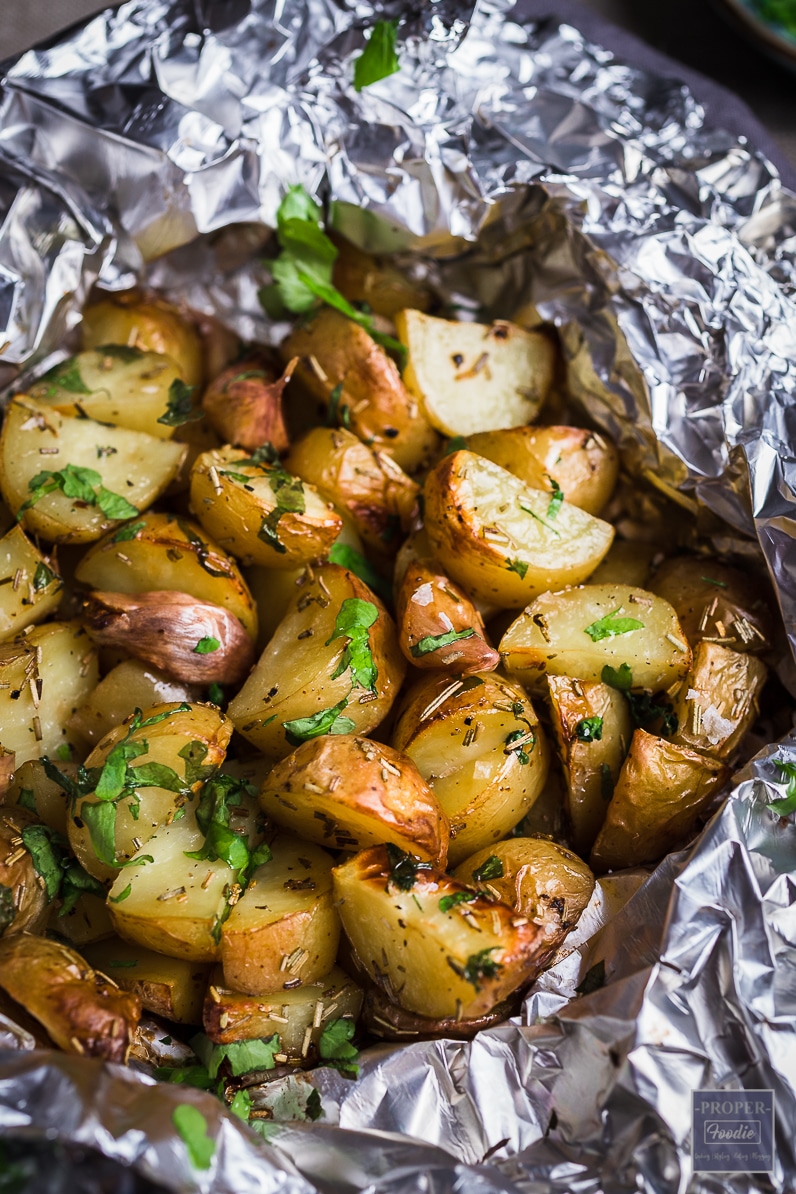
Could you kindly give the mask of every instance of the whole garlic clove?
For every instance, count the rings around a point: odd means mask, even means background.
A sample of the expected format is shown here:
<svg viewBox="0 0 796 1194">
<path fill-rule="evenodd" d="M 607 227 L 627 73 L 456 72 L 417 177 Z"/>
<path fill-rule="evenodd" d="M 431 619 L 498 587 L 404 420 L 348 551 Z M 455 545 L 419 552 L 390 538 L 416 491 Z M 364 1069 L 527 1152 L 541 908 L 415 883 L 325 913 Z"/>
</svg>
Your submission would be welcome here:
<svg viewBox="0 0 796 1194">
<path fill-rule="evenodd" d="M 290 361 L 281 377 L 276 377 L 264 358 L 255 357 L 237 362 L 224 370 L 208 387 L 203 396 L 202 405 L 209 422 L 225 442 L 253 451 L 269 442 L 278 453 L 288 449 L 289 440 L 284 418 L 282 400 L 283 392 L 298 362 L 298 357 Z"/>
</svg>

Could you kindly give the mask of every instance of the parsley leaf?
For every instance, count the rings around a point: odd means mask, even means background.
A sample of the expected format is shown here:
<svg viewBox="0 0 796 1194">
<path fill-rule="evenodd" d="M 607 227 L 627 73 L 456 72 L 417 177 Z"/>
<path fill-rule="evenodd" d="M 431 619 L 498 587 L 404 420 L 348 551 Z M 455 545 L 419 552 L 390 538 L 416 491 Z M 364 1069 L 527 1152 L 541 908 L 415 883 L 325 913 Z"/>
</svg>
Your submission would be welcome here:
<svg viewBox="0 0 796 1194">
<path fill-rule="evenodd" d="M 303 484 L 299 478 L 291 476 L 280 465 L 276 465 L 268 471 L 268 480 L 276 499 L 276 507 L 263 518 L 257 537 L 268 544 L 281 554 L 285 554 L 287 550 L 278 538 L 277 526 L 284 513 L 304 513 L 306 508 Z"/>
<path fill-rule="evenodd" d="M 631 714 L 636 726 L 643 728 L 653 721 L 662 719 L 661 735 L 668 737 L 675 733 L 678 728 L 678 718 L 671 705 L 666 700 L 657 704 L 647 692 L 636 693 L 628 692 L 627 697 Z"/>
<path fill-rule="evenodd" d="M 622 617 L 616 616 L 622 613 L 621 606 L 614 611 L 586 627 L 583 631 L 595 642 L 639 630 L 644 628 L 644 623 L 632 617 Z"/>
<path fill-rule="evenodd" d="M 518 559 L 507 560 L 507 566 L 508 570 L 514 572 L 522 579 L 524 579 L 527 573 L 529 567 L 528 563 Z"/>
<path fill-rule="evenodd" d="M 209 654 L 217 651 L 220 647 L 220 641 L 216 638 L 212 636 L 203 636 L 197 643 L 192 652 L 202 654 Z"/>
<path fill-rule="evenodd" d="M 350 1043 L 355 1033 L 356 1027 L 353 1020 L 342 1018 L 330 1021 L 321 1033 L 318 1044 L 319 1054 L 322 1060 L 331 1064 L 343 1073 L 355 1076 L 359 1073 L 359 1067 L 356 1063 L 359 1051 Z"/>
<path fill-rule="evenodd" d="M 354 88 L 358 93 L 366 87 L 399 71 L 400 67 L 396 49 L 397 21 L 379 20 L 374 25 L 371 35 L 363 52 L 354 62 Z"/>
<path fill-rule="evenodd" d="M 245 1040 L 224 1045 L 214 1044 L 205 1034 L 201 1033 L 191 1039 L 191 1046 L 206 1068 L 210 1078 L 215 1079 L 222 1063 L 226 1060 L 233 1076 L 237 1077 L 254 1070 L 269 1070 L 275 1068 L 275 1054 L 280 1053 L 280 1035 L 275 1034 L 268 1038 Z"/>
<path fill-rule="evenodd" d="M 57 574 L 42 561 L 37 564 L 34 574 L 33 581 L 33 589 L 37 592 L 45 588 L 54 580 L 58 579 Z"/>
<path fill-rule="evenodd" d="M 240 1118 L 245 1122 L 248 1122 L 252 1104 L 252 1100 L 250 1095 L 247 1090 L 241 1089 L 236 1092 L 229 1106 L 230 1113 Z"/>
<path fill-rule="evenodd" d="M 202 1113 L 191 1104 L 182 1104 L 173 1111 L 172 1120 L 178 1134 L 185 1145 L 191 1165 L 196 1169 L 208 1169 L 216 1150 L 215 1142 L 207 1135 L 207 1121 Z"/>
<path fill-rule="evenodd" d="M 414 856 L 402 850 L 393 843 L 386 843 L 385 847 L 387 856 L 389 871 L 388 883 L 392 883 L 401 891 L 407 892 L 412 890 L 416 881 L 418 871 L 432 869 L 431 862 L 422 862 Z"/>
<path fill-rule="evenodd" d="M 216 682 L 212 682 L 208 688 L 208 698 L 210 702 L 220 707 L 225 702 L 225 695 L 222 686 Z"/>
<path fill-rule="evenodd" d="M 377 621 L 379 614 L 378 608 L 372 603 L 360 598 L 348 598 L 343 601 L 336 619 L 333 633 L 324 645 L 329 645 L 338 638 L 347 637 L 349 640 L 338 665 L 331 677 L 333 681 L 350 668 L 353 688 L 358 686 L 374 692 L 378 673 L 370 646 L 369 629 Z"/>
<path fill-rule="evenodd" d="M 105 888 L 98 880 L 89 875 L 70 854 L 68 842 L 61 834 L 45 825 L 36 824 L 23 827 L 20 833 L 23 844 L 30 854 L 34 868 L 43 881 L 49 901 L 62 896 L 63 906 L 59 915 L 64 915 L 72 909 L 83 892 L 105 897 Z"/>
<path fill-rule="evenodd" d="M 42 384 L 48 383 L 47 396 L 55 396 L 61 389 L 71 393 L 82 394 L 88 394 L 92 392 L 82 379 L 76 357 L 71 357 L 48 372 L 42 379 Z"/>
<path fill-rule="evenodd" d="M 114 534 L 112 541 L 116 543 L 134 540 L 139 532 L 146 527 L 146 521 L 138 521 L 122 527 Z"/>
<path fill-rule="evenodd" d="M 787 778 L 788 784 L 785 797 L 768 803 L 767 807 L 778 816 L 785 817 L 796 810 L 796 764 L 786 762 L 776 761 L 776 765 L 781 774 L 783 783 Z"/>
<path fill-rule="evenodd" d="M 245 885 L 254 867 L 270 860 L 272 856 L 269 847 L 264 842 L 254 850 L 250 850 L 246 836 L 238 833 L 230 828 L 231 809 L 240 805 L 242 797 L 249 787 L 245 782 L 226 775 L 221 774 L 211 777 L 204 786 L 196 813 L 197 823 L 205 836 L 205 845 L 198 851 L 185 853 L 187 857 L 203 861 L 221 859 L 236 872 L 236 881 Z"/>
<path fill-rule="evenodd" d="M 468 956 L 466 963 L 462 966 L 450 957 L 447 958 L 448 964 L 457 974 L 471 984 L 477 992 L 481 990 L 481 978 L 494 978 L 502 968 L 502 964 L 493 959 L 489 956 L 498 946 L 484 949 L 475 954 Z"/>
<path fill-rule="evenodd" d="M 491 855 L 478 867 L 472 873 L 472 877 L 475 882 L 485 882 L 491 879 L 504 877 L 504 869 L 502 861 L 497 855 Z"/>
<path fill-rule="evenodd" d="M 472 637 L 475 633 L 474 628 L 468 628 L 462 631 L 458 632 L 452 630 L 436 636 L 426 636 L 420 639 L 411 649 L 412 656 L 417 658 L 458 641 Z"/>
<path fill-rule="evenodd" d="M 114 803 L 101 802 L 95 803 L 86 802 L 81 806 L 80 817 L 88 829 L 92 847 L 98 859 L 111 867 L 117 867 L 115 834 L 116 822 L 116 807 Z"/>
<path fill-rule="evenodd" d="M 548 474 L 547 478 L 550 483 L 552 492 L 552 496 L 547 509 L 547 518 L 551 520 L 555 520 L 564 500 L 564 494 L 558 482 Z"/>
<path fill-rule="evenodd" d="M 439 907 L 442 912 L 446 912 L 460 904 L 473 902 L 477 898 L 477 893 L 464 891 L 460 891 L 449 895 L 441 897 L 439 901 Z"/>
<path fill-rule="evenodd" d="M 393 598 L 392 589 L 388 582 L 378 573 L 361 553 L 349 545 L 336 542 L 332 547 L 329 553 L 329 561 L 351 571 L 386 602 L 391 602 Z"/>
<path fill-rule="evenodd" d="M 446 447 L 444 455 L 446 456 L 461 450 L 467 450 L 468 445 L 467 440 L 461 435 L 451 438 Z"/>
<path fill-rule="evenodd" d="M 95 351 L 99 354 L 118 360 L 124 363 L 131 363 L 138 360 L 144 355 L 142 350 L 133 346 L 117 344 L 109 344 L 98 347 Z"/>
<path fill-rule="evenodd" d="M 120 519 L 133 517 L 140 512 L 127 499 L 104 488 L 100 474 L 93 469 L 67 464 L 62 469 L 55 472 L 44 470 L 29 480 L 28 486 L 31 496 L 20 506 L 16 517 L 19 522 L 26 511 L 47 495 L 60 490 L 67 497 L 91 506 L 98 506 L 109 518 Z"/>
<path fill-rule="evenodd" d="M 300 718 L 282 723 L 289 745 L 297 746 L 309 739 L 328 734 L 347 734 L 356 731 L 356 723 L 351 719 L 342 715 L 342 711 L 348 706 L 348 696 L 336 705 L 308 717 Z"/>
<path fill-rule="evenodd" d="M 575 735 L 578 741 L 586 743 L 601 740 L 603 731 L 603 720 L 602 716 L 596 715 L 595 716 L 583 719 L 579 721 L 575 728 Z"/>
<path fill-rule="evenodd" d="M 619 691 L 627 693 L 632 688 L 633 682 L 631 669 L 627 663 L 622 663 L 617 670 L 610 665 L 606 665 L 602 668 L 601 679 L 603 683 Z"/>
<path fill-rule="evenodd" d="M 160 424 L 172 427 L 178 427 L 190 422 L 197 421 L 203 418 L 203 411 L 195 407 L 191 399 L 196 387 L 187 385 L 182 379 L 176 377 L 169 387 L 166 410 L 156 421 Z"/>
</svg>

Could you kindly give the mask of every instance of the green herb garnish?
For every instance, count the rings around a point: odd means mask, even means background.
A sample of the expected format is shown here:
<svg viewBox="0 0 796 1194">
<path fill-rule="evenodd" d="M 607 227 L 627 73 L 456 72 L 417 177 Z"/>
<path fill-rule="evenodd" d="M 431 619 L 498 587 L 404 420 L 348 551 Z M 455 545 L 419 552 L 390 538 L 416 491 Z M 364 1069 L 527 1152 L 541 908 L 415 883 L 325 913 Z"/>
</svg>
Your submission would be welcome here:
<svg viewBox="0 0 796 1194">
<path fill-rule="evenodd" d="M 788 782 L 785 797 L 768 803 L 767 807 L 778 816 L 785 817 L 796 811 L 796 764 L 776 760 L 775 764 L 781 774 L 783 783 L 786 778 Z"/>
<path fill-rule="evenodd" d="M 380 20 L 375 23 L 366 46 L 362 53 L 354 62 L 354 88 L 358 93 L 366 87 L 399 71 L 400 67 L 396 50 L 397 34 L 397 21 Z"/>
<path fill-rule="evenodd" d="M 209 1168 L 216 1149 L 215 1143 L 207 1134 L 207 1120 L 197 1108 L 190 1104 L 183 1104 L 174 1109 L 172 1120 L 178 1134 L 185 1145 L 191 1165 L 196 1169 L 204 1170 Z"/>
<path fill-rule="evenodd" d="M 447 959 L 448 965 L 461 977 L 471 984 L 477 992 L 481 989 L 481 979 L 495 977 L 503 966 L 489 956 L 499 947 L 489 947 L 469 956 L 464 966 L 462 966 L 449 956 Z"/>
<path fill-rule="evenodd" d="M 114 519 L 128 519 L 139 513 L 138 509 L 122 496 L 106 489 L 102 484 L 102 476 L 93 469 L 67 464 L 62 469 L 55 472 L 44 470 L 29 480 L 28 488 L 32 496 L 20 506 L 16 517 L 19 522 L 25 512 L 50 493 L 61 491 L 67 497 L 84 503 L 89 506 L 97 506 L 108 517 Z"/>
<path fill-rule="evenodd" d="M 388 582 L 378 573 L 364 556 L 354 548 L 348 545 L 336 542 L 332 547 L 329 553 L 329 561 L 347 569 L 352 572 L 372 590 L 386 602 L 391 603 L 393 598 L 392 588 Z"/>
<path fill-rule="evenodd" d="M 205 1034 L 199 1034 L 191 1039 L 191 1046 L 206 1068 L 210 1078 L 215 1080 L 222 1062 L 227 1061 L 232 1074 L 235 1078 L 255 1070 L 269 1070 L 275 1068 L 275 1055 L 280 1052 L 280 1038 L 278 1033 L 268 1038 L 245 1040 L 224 1045 L 213 1044 Z"/>
<path fill-rule="evenodd" d="M 595 642 L 620 635 L 644 629 L 644 623 L 635 618 L 617 616 L 622 613 L 621 606 L 614 611 L 584 628 L 584 632 Z"/>
<path fill-rule="evenodd" d="M 192 652 L 204 655 L 213 653 L 219 649 L 221 645 L 218 639 L 212 636 L 203 636 L 197 643 Z"/>
<path fill-rule="evenodd" d="M 497 855 L 491 855 L 478 867 L 472 873 L 472 877 L 475 882 L 485 882 L 492 879 L 504 877 L 504 869 L 502 861 Z"/>
<path fill-rule="evenodd" d="M 575 728 L 575 735 L 578 741 L 586 743 L 601 740 L 603 731 L 603 720 L 602 716 L 596 715 L 595 716 L 583 719 L 579 721 Z"/>
<path fill-rule="evenodd" d="M 470 903 L 477 899 L 477 893 L 464 891 L 460 891 L 449 895 L 441 897 L 439 901 L 439 907 L 442 912 L 446 912 L 459 905 L 465 903 Z"/>
<path fill-rule="evenodd" d="M 547 518 L 551 520 L 555 520 L 564 500 L 564 494 L 560 486 L 556 480 L 549 475 L 546 476 L 551 486 L 552 494 L 547 511 Z"/>
<path fill-rule="evenodd" d="M 614 669 L 611 665 L 606 665 L 602 668 L 601 675 L 602 682 L 615 689 L 622 692 L 628 693 L 632 687 L 633 682 L 631 669 L 627 663 L 621 663 L 618 669 Z"/>
<path fill-rule="evenodd" d="M 33 581 L 33 589 L 37 592 L 45 588 L 54 580 L 58 579 L 57 574 L 42 561 L 37 564 L 34 574 Z"/>
<path fill-rule="evenodd" d="M 437 650 L 452 643 L 472 637 L 476 633 L 472 627 L 458 632 L 452 630 L 436 636 L 426 636 L 420 639 L 411 649 L 412 656 L 417 658 Z"/>
<path fill-rule="evenodd" d="M 308 717 L 300 718 L 282 723 L 289 745 L 297 746 L 309 739 L 328 734 L 347 734 L 356 731 L 356 722 L 341 714 L 348 704 L 347 696 L 336 705 Z"/>
<path fill-rule="evenodd" d="M 357 1028 L 353 1020 L 341 1018 L 332 1021 L 323 1029 L 318 1042 L 318 1049 L 321 1059 L 347 1075 L 356 1076 L 359 1072 L 359 1067 L 356 1063 L 359 1051 L 350 1043 Z"/>
<path fill-rule="evenodd" d="M 268 470 L 268 480 L 276 499 L 276 507 L 263 518 L 257 537 L 281 554 L 285 554 L 287 550 L 278 537 L 277 526 L 284 514 L 291 513 L 304 513 L 306 508 L 303 484 L 300 479 L 289 474 L 277 464 Z"/>
<path fill-rule="evenodd" d="M 430 862 L 423 862 L 392 843 L 385 843 L 389 872 L 388 883 L 392 883 L 399 891 L 408 892 L 413 888 L 419 871 L 432 869 Z"/>
<path fill-rule="evenodd" d="M 529 565 L 525 562 L 518 559 L 507 560 L 507 566 L 508 570 L 514 572 L 522 579 L 524 579 L 527 573 Z"/>
<path fill-rule="evenodd" d="M 203 411 L 195 407 L 191 398 L 196 388 L 188 385 L 178 377 L 171 384 L 168 392 L 166 411 L 157 419 L 157 423 L 173 427 L 178 427 L 190 422 L 197 421 L 203 418 Z"/>
</svg>

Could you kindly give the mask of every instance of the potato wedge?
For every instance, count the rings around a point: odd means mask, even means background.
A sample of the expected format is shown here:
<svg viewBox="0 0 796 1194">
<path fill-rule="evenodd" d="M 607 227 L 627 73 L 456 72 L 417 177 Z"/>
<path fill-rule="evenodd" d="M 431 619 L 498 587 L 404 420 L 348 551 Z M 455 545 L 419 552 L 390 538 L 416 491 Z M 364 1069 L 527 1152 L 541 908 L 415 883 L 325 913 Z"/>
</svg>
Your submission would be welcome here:
<svg viewBox="0 0 796 1194">
<path fill-rule="evenodd" d="M 156 704 L 194 702 L 200 699 L 201 692 L 198 686 L 175 681 L 158 669 L 136 659 L 130 659 L 122 662 L 107 673 L 69 720 L 69 726 L 91 744 L 96 745 L 109 731 L 123 722 L 135 708 L 147 709 Z"/>
<path fill-rule="evenodd" d="M 91 542 L 152 504 L 176 476 L 186 450 L 182 446 L 136 431 L 101 424 L 89 419 L 66 417 L 27 398 L 18 396 L 9 403 L 0 440 L 0 487 L 9 506 L 21 517 L 27 530 L 51 542 L 74 543 Z M 50 468 L 41 469 L 44 461 Z"/>
<path fill-rule="evenodd" d="M 424 311 L 431 305 L 432 299 L 431 293 L 423 284 L 408 277 L 388 258 L 374 256 L 365 252 L 341 237 L 331 236 L 338 249 L 338 256 L 334 264 L 333 283 L 350 302 L 363 304 L 377 315 L 392 319 L 405 308 L 412 308 Z"/>
<path fill-rule="evenodd" d="M 289 473 L 278 463 L 261 463 L 236 448 L 227 446 L 205 453 L 198 458 L 191 473 L 190 505 L 204 529 L 222 543 L 246 565 L 255 564 L 276 568 L 293 569 L 311 560 L 326 556 L 342 529 L 342 519 L 312 485 Z"/>
<path fill-rule="evenodd" d="M 621 540 L 614 540 L 608 553 L 589 578 L 589 584 L 625 584 L 640 588 L 649 588 L 648 582 L 652 560 L 657 552 L 654 545 L 637 541 Z"/>
<path fill-rule="evenodd" d="M 270 759 L 280 759 L 305 740 L 331 731 L 366 734 L 382 721 L 392 705 L 404 677 L 406 665 L 398 647 L 394 623 L 378 599 L 352 572 L 331 563 L 317 567 L 300 587 L 286 615 L 247 681 L 228 707 L 228 714 L 241 734 Z M 350 643 L 357 643 L 357 659 L 351 654 Z"/>
<path fill-rule="evenodd" d="M 27 537 L 19 526 L 15 526 L 0 539 L 0 641 L 7 640 L 33 623 L 41 622 L 59 606 L 64 586 L 52 560 L 41 553 Z"/>
<path fill-rule="evenodd" d="M 624 664 L 626 671 L 616 676 L 616 687 L 662 691 L 683 678 L 689 670 L 692 655 L 672 605 L 651 593 L 625 585 L 586 585 L 557 593 L 546 593 L 536 599 L 507 630 L 498 648 L 506 669 L 520 677 L 544 673 L 569 676 L 581 681 L 603 681 L 606 666 L 618 673 Z"/>
<path fill-rule="evenodd" d="M 138 292 L 133 291 L 91 303 L 84 309 L 81 327 L 84 349 L 99 349 L 109 345 L 123 345 L 168 356 L 177 364 L 183 381 L 190 386 L 200 386 L 204 373 L 203 348 L 197 329 L 175 307 L 161 299 L 146 299 Z"/>
<path fill-rule="evenodd" d="M 107 906 L 106 897 L 84 891 L 70 910 L 65 912 L 63 907 L 51 909 L 48 931 L 59 939 L 66 939 L 67 943 L 83 955 L 87 947 L 113 936 L 114 932 Z"/>
<path fill-rule="evenodd" d="M 337 509 L 347 514 L 364 543 L 379 555 L 393 554 L 398 545 L 401 530 L 408 530 L 417 512 L 419 487 L 386 452 L 371 449 L 348 430 L 331 428 L 312 428 L 293 446 L 285 461 L 288 470 L 316 487 Z"/>
<path fill-rule="evenodd" d="M 393 361 L 363 328 L 332 308 L 324 307 L 310 322 L 294 329 L 280 348 L 284 359 L 301 358 L 295 377 L 321 402 L 334 405 L 345 425 L 364 442 L 386 452 L 407 472 L 415 472 L 432 458 L 438 443 L 437 435 L 420 412 L 417 400 L 407 390 Z"/>
<path fill-rule="evenodd" d="M 445 867 L 450 825 L 436 798 L 410 759 L 382 744 L 352 735 L 330 735 L 305 742 L 272 769 L 260 793 L 260 805 L 272 820 L 308 840 L 334 849 L 357 850 L 389 841 L 404 850 Z"/>
<path fill-rule="evenodd" d="M 64 753 L 79 741 L 67 723 L 74 709 L 83 702 L 98 680 L 96 652 L 84 629 L 76 622 L 53 622 L 32 628 L 24 635 L 0 645 L 0 720 L 4 748 L 16 754 L 16 766 L 46 755 L 56 756 L 60 750 Z"/>
<path fill-rule="evenodd" d="M 29 391 L 29 396 L 43 406 L 51 407 L 62 415 L 82 417 L 167 439 L 172 439 L 180 417 L 176 409 L 185 387 L 177 364 L 169 357 L 127 346 L 111 344 L 70 357 L 43 376 Z"/>
<path fill-rule="evenodd" d="M 283 405 L 284 390 L 290 380 L 296 362 L 291 362 L 281 376 L 271 360 L 262 353 L 255 353 L 236 360 L 215 377 L 204 393 L 202 403 L 207 419 L 224 443 L 252 451 L 269 442 L 278 454 L 284 452 L 290 445 L 284 420 Z"/>
<path fill-rule="evenodd" d="M 483 849 L 470 857 L 455 870 L 454 877 L 463 883 L 474 885 L 542 927 L 547 941 L 557 948 L 577 922 L 590 900 L 595 886 L 594 876 L 585 862 L 570 850 L 546 839 L 515 837 Z"/>
<path fill-rule="evenodd" d="M 29 845 L 25 841 L 24 831 L 36 824 L 34 815 L 21 808 L 4 810 L 0 814 L 0 938 L 21 932 L 42 933 L 49 917 L 49 898 L 44 883 L 39 877 Z"/>
<path fill-rule="evenodd" d="M 406 569 L 396 595 L 396 616 L 399 645 L 406 659 L 418 669 L 452 672 L 464 675 L 493 670 L 499 665 L 500 656 L 487 640 L 482 617 L 465 592 L 445 575 L 434 560 L 417 560 Z"/>
<path fill-rule="evenodd" d="M 427 477 L 425 485 L 425 525 L 434 552 L 448 573 L 475 598 L 503 608 L 521 607 L 539 593 L 583 582 L 606 555 L 613 538 L 613 528 L 565 501 L 552 511 L 550 494 L 528 488 L 508 471 L 468 451 L 457 451 L 443 459 Z"/>
<path fill-rule="evenodd" d="M 563 769 L 567 811 L 572 829 L 572 841 L 578 853 L 587 856 L 604 821 L 608 804 L 633 736 L 633 727 L 627 702 L 622 693 L 606 684 L 574 680 L 564 676 L 548 675 L 547 680 L 553 728 Z"/>
<path fill-rule="evenodd" d="M 678 729 L 672 741 L 725 761 L 734 754 L 742 739 L 757 717 L 759 696 L 767 676 L 767 666 L 754 656 L 737 652 L 704 640 L 696 645 L 692 669 L 675 698 L 674 711 L 678 721 Z"/>
<path fill-rule="evenodd" d="M 169 958 L 118 937 L 114 937 L 85 947 L 82 952 L 86 960 L 95 970 L 108 976 L 124 990 L 134 993 L 140 1000 L 143 1008 L 168 1020 L 191 1025 L 201 1024 L 203 1003 L 210 967 L 183 959 Z"/>
<path fill-rule="evenodd" d="M 23 933 L 4 937 L 0 942 L 0 986 L 43 1025 L 55 1043 L 65 1051 L 117 1063 L 125 1063 L 141 1012 L 141 1004 L 136 996 L 122 991 L 105 977 L 95 972 L 71 949 L 52 940 Z"/>
<path fill-rule="evenodd" d="M 477 1017 L 468 1019 L 453 1017 L 435 1019 L 410 1012 L 390 1001 L 382 991 L 372 988 L 366 991 L 362 1012 L 362 1025 L 368 1033 L 376 1037 L 396 1042 L 435 1039 L 469 1040 L 485 1029 L 498 1026 L 517 1012 L 520 1000 L 517 994 L 495 1005 L 487 1012 Z"/>
<path fill-rule="evenodd" d="M 291 988 L 320 979 L 334 966 L 340 937 L 340 921 L 333 902 L 330 856 L 315 845 L 286 834 L 279 834 L 270 841 L 272 859 L 256 868 L 244 893 L 235 904 L 222 928 L 220 949 L 225 985 L 248 994 Z"/>
<path fill-rule="evenodd" d="M 693 648 L 700 641 L 712 642 L 739 652 L 759 654 L 771 648 L 775 626 L 761 579 L 716 561 L 696 559 L 692 557 L 678 557 L 664 562 L 651 577 L 648 586 L 650 590 L 671 603 L 677 612 L 684 632 Z"/>
<path fill-rule="evenodd" d="M 391 742 L 394 748 L 409 756 L 432 788 L 452 827 L 448 861 L 454 866 L 476 850 L 505 836 L 523 817 L 543 789 L 548 772 L 549 754 L 545 736 L 526 693 L 518 686 L 490 672 L 464 679 L 428 676 L 407 693 L 398 714 Z"/>
<path fill-rule="evenodd" d="M 447 436 L 457 436 L 522 426 L 536 418 L 552 383 L 555 358 L 554 346 L 544 334 L 526 331 L 514 324 L 499 321 L 491 325 L 445 320 L 408 309 L 396 315 L 396 329 L 409 354 L 403 376 L 407 387 L 418 399 L 428 423 Z"/>
<path fill-rule="evenodd" d="M 193 521 L 162 513 L 149 513 L 91 548 L 78 565 L 74 576 L 79 583 L 95 590 L 130 593 L 164 590 L 188 593 L 200 600 L 224 607 L 237 617 L 250 637 L 257 639 L 257 613 L 249 590 L 234 559 Z"/>
<path fill-rule="evenodd" d="M 100 879 L 113 879 L 123 865 L 141 850 L 159 827 L 185 809 L 191 798 L 223 762 L 233 727 L 216 706 L 205 704 L 167 704 L 136 712 L 106 735 L 85 761 L 89 777 L 77 798 L 69 820 L 68 835 L 74 854 L 89 873 Z"/>
<path fill-rule="evenodd" d="M 391 865 L 387 847 L 375 847 L 334 868 L 334 889 L 343 926 L 365 971 L 389 999 L 410 1011 L 436 1019 L 451 1017 L 470 1019 L 484 1014 L 537 974 L 550 953 L 542 930 L 506 906 L 484 897 L 438 870 L 421 868 L 404 854 Z"/>
<path fill-rule="evenodd" d="M 654 862 L 680 844 L 693 830 L 700 812 L 731 774 L 723 763 L 695 751 L 637 729 L 607 811 L 606 819 L 591 853 L 590 864 L 596 872 Z"/>
<path fill-rule="evenodd" d="M 361 988 L 339 967 L 334 967 L 328 974 L 312 982 L 288 989 L 281 986 L 275 992 L 247 995 L 224 986 L 223 973 L 219 968 L 213 971 L 204 1004 L 204 1029 L 209 1038 L 217 1044 L 228 1044 L 236 1041 L 268 1038 L 278 1032 L 280 1049 L 287 1061 L 300 1060 L 310 1065 L 318 1061 L 317 1047 L 320 1036 L 331 1020 L 346 1017 L 358 1019 L 363 997 Z"/>
<path fill-rule="evenodd" d="M 67 833 L 69 801 L 67 794 L 57 781 L 47 776 L 42 762 L 39 758 L 29 760 L 17 768 L 3 802 L 10 808 L 18 806 L 32 813 L 37 820 L 65 837 Z M 59 761 L 58 769 L 74 780 L 78 769 L 78 764 Z"/>
</svg>

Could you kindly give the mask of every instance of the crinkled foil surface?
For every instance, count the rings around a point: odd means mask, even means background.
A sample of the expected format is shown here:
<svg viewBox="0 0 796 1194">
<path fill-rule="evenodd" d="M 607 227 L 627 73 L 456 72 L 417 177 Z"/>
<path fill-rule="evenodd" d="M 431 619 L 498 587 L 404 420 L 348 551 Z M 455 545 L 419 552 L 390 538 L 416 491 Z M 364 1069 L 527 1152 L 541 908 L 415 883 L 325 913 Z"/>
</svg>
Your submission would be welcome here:
<svg viewBox="0 0 796 1194">
<path fill-rule="evenodd" d="M 250 339 L 276 340 L 255 299 L 264 275 L 258 259 L 285 185 L 298 182 L 329 199 L 335 226 L 365 248 L 410 254 L 463 314 L 498 315 L 530 302 L 560 329 L 573 389 L 599 425 L 621 442 L 631 467 L 677 497 L 688 518 L 707 519 L 717 542 L 766 559 L 792 645 L 796 639 L 796 460 L 796 197 L 781 188 L 775 169 L 735 136 L 706 126 L 700 105 L 677 81 L 642 73 L 558 22 L 533 23 L 509 0 L 387 4 L 376 14 L 370 0 L 132 0 L 7 65 L 0 111 L 0 358 L 6 382 L 62 350 L 92 283 L 119 289 L 143 278 L 220 317 Z M 796 736 L 766 749 L 736 779 L 728 800 L 690 851 L 667 858 L 651 876 L 632 874 L 605 879 L 562 956 L 529 993 L 522 1017 L 464 1043 L 443 1041 L 369 1050 L 357 1082 L 316 1070 L 326 1116 L 316 1124 L 278 1124 L 266 1145 L 199 1091 L 156 1085 L 144 1075 L 70 1056 L 32 1051 L 33 1038 L 0 1016 L 0 1135 L 31 1143 L 34 1190 L 201 1190 L 239 1194 L 381 1191 L 397 1194 L 465 1192 L 786 1191 L 796 1187 L 796 824 L 776 818 L 765 803 L 784 794 L 777 760 L 796 761 Z M 777 1167 L 771 1175 L 693 1175 L 690 1160 L 691 1090 L 701 1088 L 775 1090 Z M 377 15 L 400 18 L 401 72 L 356 95 L 350 67 Z M 218 1145 L 210 1171 L 194 1172 L 170 1125 L 177 1100 L 200 1105 Z M 584 973 L 604 960 L 607 984 L 586 997 L 572 998 Z"/>
</svg>

